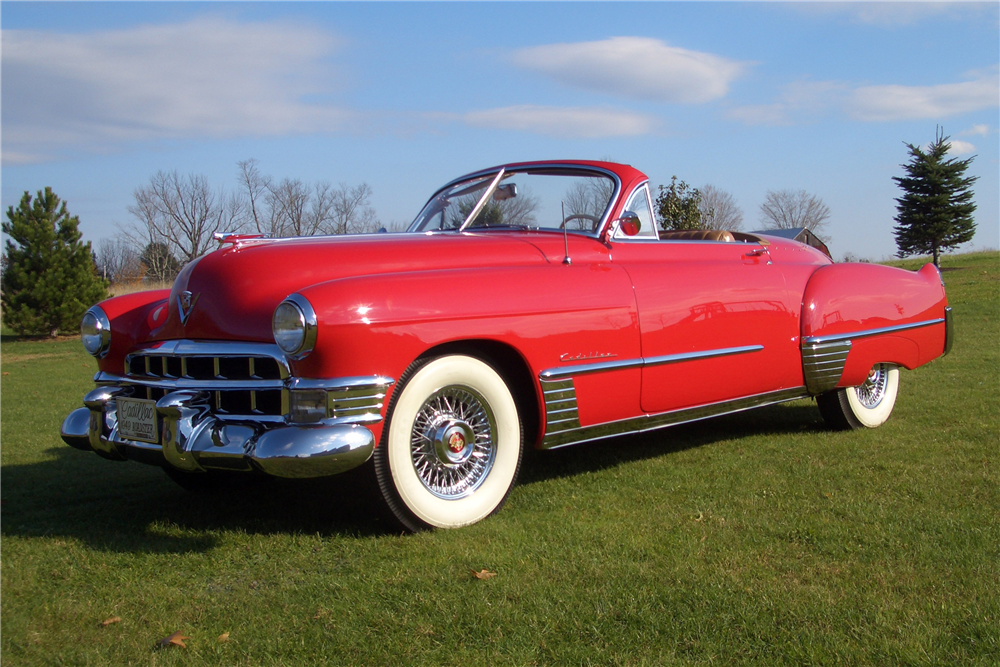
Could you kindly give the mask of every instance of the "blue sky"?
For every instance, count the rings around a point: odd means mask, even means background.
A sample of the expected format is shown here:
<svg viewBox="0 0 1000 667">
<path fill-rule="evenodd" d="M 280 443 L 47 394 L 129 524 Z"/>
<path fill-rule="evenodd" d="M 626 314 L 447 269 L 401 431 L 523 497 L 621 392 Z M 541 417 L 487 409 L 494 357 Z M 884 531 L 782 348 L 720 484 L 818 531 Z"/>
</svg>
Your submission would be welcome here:
<svg viewBox="0 0 1000 667">
<path fill-rule="evenodd" d="M 2 206 L 16 205 L 23 193 L 51 186 L 80 219 L 85 238 L 96 241 L 131 223 L 132 193 L 159 170 L 206 175 L 214 186 L 234 189 L 237 161 L 256 157 L 263 172 L 277 177 L 372 186 L 372 203 L 383 223 L 409 223 L 434 189 L 460 174 L 507 161 L 592 157 L 629 163 L 648 174 L 654 187 L 676 176 L 694 186 L 713 185 L 733 194 L 744 213 L 744 229 L 759 229 L 759 208 L 767 190 L 803 189 L 822 198 L 833 214 L 826 230 L 834 256 L 884 258 L 895 252 L 892 230 L 900 165 L 908 159 L 904 143 L 927 144 L 940 124 L 953 140 L 953 155 L 975 158 L 978 233 L 969 248 L 1000 248 L 998 152 L 1000 117 L 1000 21 L 997 3 L 433 3 L 3 3 L 0 7 L 2 31 Z"/>
</svg>

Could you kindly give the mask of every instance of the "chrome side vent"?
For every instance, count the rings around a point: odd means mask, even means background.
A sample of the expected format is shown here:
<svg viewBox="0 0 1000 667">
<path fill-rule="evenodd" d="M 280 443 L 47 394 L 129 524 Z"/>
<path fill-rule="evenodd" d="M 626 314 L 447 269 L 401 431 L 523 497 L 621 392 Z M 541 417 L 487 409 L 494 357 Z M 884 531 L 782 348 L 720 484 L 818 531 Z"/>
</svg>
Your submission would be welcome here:
<svg viewBox="0 0 1000 667">
<path fill-rule="evenodd" d="M 804 377 L 807 390 L 813 396 L 835 388 L 839 382 L 852 344 L 850 340 L 837 340 L 826 342 L 811 342 L 807 339 L 803 341 L 801 352 Z"/>
<path fill-rule="evenodd" d="M 553 436 L 567 430 L 580 428 L 579 414 L 574 384 L 572 377 L 563 379 L 553 380 L 540 379 L 545 409 L 545 440 L 548 441 Z"/>
</svg>

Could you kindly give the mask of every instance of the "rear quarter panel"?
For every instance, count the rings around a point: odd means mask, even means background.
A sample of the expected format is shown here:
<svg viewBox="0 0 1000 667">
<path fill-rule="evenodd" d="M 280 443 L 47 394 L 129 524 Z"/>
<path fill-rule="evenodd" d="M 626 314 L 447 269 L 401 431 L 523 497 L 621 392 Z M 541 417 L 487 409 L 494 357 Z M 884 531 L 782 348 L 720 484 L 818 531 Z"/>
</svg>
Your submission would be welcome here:
<svg viewBox="0 0 1000 667">
<path fill-rule="evenodd" d="M 911 370 L 943 354 L 945 338 L 944 316 L 947 298 L 937 269 L 931 263 L 916 272 L 881 265 L 845 263 L 821 267 L 813 273 L 806 287 L 803 299 L 802 338 L 855 334 L 884 328 L 941 320 L 936 324 L 885 334 L 851 338 L 852 345 L 839 386 L 853 386 L 861 384 L 874 363 L 895 363 Z"/>
</svg>

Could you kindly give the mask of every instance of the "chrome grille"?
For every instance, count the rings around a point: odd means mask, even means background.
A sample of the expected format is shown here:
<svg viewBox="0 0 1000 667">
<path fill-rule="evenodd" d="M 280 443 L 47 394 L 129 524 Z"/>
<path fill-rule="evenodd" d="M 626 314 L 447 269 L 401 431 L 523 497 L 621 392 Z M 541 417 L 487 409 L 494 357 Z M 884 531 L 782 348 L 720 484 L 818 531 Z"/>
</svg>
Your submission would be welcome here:
<svg viewBox="0 0 1000 667">
<path fill-rule="evenodd" d="M 279 417 L 285 413 L 284 380 L 289 377 L 289 370 L 282 354 L 275 345 L 246 343 L 204 342 L 181 340 L 162 343 L 152 347 L 135 351 L 126 357 L 124 384 L 134 386 L 134 395 L 157 400 L 167 393 L 181 389 L 200 390 L 209 394 L 212 412 L 219 415 L 273 416 Z"/>
</svg>

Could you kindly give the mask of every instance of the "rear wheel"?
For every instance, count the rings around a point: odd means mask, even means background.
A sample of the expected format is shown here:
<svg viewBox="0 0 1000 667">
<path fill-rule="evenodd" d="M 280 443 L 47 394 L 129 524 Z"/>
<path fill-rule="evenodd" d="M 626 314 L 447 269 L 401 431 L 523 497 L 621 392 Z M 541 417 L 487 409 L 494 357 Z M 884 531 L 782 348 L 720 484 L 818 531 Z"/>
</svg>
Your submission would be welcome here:
<svg viewBox="0 0 1000 667">
<path fill-rule="evenodd" d="M 523 443 L 522 427 L 515 401 L 503 377 L 485 361 L 462 355 L 451 355 L 417 362 L 401 377 L 401 386 L 389 407 L 386 429 L 374 456 L 376 474 L 382 497 L 394 516 L 407 530 L 416 531 L 428 528 L 454 528 L 474 523 L 497 511 L 506 500 L 519 472 Z"/>
<path fill-rule="evenodd" d="M 898 391 L 899 371 L 895 365 L 882 363 L 874 365 L 864 383 L 860 386 L 843 388 L 827 392 L 817 397 L 817 403 L 824 420 L 833 428 L 840 430 L 878 427 L 888 419 L 893 409 Z"/>
</svg>

